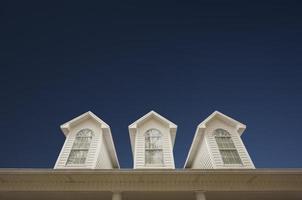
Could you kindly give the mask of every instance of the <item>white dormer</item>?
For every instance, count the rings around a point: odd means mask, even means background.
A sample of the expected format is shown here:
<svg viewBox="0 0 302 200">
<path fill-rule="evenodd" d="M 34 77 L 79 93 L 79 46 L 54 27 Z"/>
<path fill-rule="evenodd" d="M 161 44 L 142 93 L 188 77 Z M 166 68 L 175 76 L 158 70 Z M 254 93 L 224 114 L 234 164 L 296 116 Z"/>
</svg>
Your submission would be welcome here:
<svg viewBox="0 0 302 200">
<path fill-rule="evenodd" d="M 153 111 L 151 111 L 130 125 L 129 126 L 129 131 L 134 162 L 134 169 L 148 169 L 152 168 L 157 169 L 175 169 L 174 159 L 173 154 L 173 148 L 176 134 L 177 126 L 175 124 Z"/>
<path fill-rule="evenodd" d="M 255 168 L 253 163 L 241 139 L 242 134 L 246 128 L 245 125 L 217 111 L 215 111 L 206 119 L 198 125 L 190 150 L 184 168 L 203 169 L 223 169 L 230 168 L 241 169 L 239 168 L 248 169 L 253 169 Z"/>
<path fill-rule="evenodd" d="M 66 139 L 58 158 L 55 165 L 55 169 L 100 169 L 108 169 L 119 168 L 119 164 L 116 153 L 111 133 L 110 128 L 107 124 L 91 112 L 89 111 L 75 118 L 68 122 L 61 125 L 61 129 L 66 137 Z"/>
</svg>

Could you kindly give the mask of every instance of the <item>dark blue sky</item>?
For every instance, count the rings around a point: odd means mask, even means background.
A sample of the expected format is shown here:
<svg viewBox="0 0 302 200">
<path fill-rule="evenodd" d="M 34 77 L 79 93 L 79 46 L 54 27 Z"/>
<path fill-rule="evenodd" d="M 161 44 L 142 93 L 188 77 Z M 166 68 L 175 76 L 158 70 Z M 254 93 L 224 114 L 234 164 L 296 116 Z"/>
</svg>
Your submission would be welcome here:
<svg viewBox="0 0 302 200">
<path fill-rule="evenodd" d="M 89 110 L 93 112 L 110 125 L 121 167 L 132 168 L 132 157 L 128 129 L 128 125 L 149 111 L 154 110 L 178 125 L 176 140 L 174 151 L 176 167 L 183 167 L 197 125 L 216 109 L 246 124 L 247 129 L 242 138 L 256 167 L 302 167 L 302 78 L 302 1 L 211 1 L 186 1 L 182 3 L 173 1 L 142 1 L 138 2 L 110 1 L 112 3 L 66 2 L 54 3 L 18 1 L 2 1 L 0 8 L 0 62 L 1 72 L 0 125 L 1 129 L 0 150 L 0 167 L 31 167 L 52 168 L 65 139 L 59 128 L 61 124 Z"/>
</svg>

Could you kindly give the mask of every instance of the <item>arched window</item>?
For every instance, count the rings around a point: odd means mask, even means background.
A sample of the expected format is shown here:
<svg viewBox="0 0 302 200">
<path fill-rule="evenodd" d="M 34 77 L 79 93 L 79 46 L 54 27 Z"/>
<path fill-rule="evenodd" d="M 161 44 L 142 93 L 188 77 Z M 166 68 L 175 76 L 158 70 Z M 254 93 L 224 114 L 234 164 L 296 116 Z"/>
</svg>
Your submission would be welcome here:
<svg viewBox="0 0 302 200">
<path fill-rule="evenodd" d="M 82 129 L 77 133 L 70 153 L 66 164 L 68 165 L 79 164 L 84 164 L 86 160 L 93 135 L 93 131 L 89 129 Z"/>
<path fill-rule="evenodd" d="M 215 139 L 217 143 L 222 159 L 225 165 L 226 164 L 242 164 L 240 157 L 232 139 L 230 133 L 223 129 L 216 129 L 214 132 Z"/>
<path fill-rule="evenodd" d="M 145 134 L 145 164 L 148 165 L 159 164 L 163 164 L 163 156 L 162 139 L 162 135 L 159 130 L 153 129 L 149 129 Z"/>
</svg>

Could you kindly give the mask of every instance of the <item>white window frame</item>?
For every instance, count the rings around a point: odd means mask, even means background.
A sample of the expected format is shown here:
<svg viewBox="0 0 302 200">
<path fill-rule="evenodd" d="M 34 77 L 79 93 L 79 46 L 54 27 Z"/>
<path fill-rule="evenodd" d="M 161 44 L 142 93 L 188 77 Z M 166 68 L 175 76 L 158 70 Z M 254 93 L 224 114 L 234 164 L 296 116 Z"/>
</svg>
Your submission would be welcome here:
<svg viewBox="0 0 302 200">
<path fill-rule="evenodd" d="M 223 164 L 227 166 L 242 166 L 242 160 L 236 147 L 234 142 L 233 142 L 231 134 L 227 131 L 223 129 L 216 129 L 214 132 L 214 136 Z"/>
<path fill-rule="evenodd" d="M 157 167 L 161 167 L 164 166 L 163 146 L 163 134 L 157 129 L 150 129 L 146 131 L 144 135 L 145 139 L 145 166 Z M 146 152 L 151 152 L 154 151 L 158 151 L 161 158 L 161 162 L 151 163 L 147 157 L 148 153 Z M 156 139 L 154 138 L 159 138 L 159 143 L 154 146 L 154 142 L 152 145 L 152 141 L 149 141 L 150 142 L 148 145 L 148 137 L 149 139 L 149 140 Z M 156 136 L 152 136 L 152 134 L 154 134 L 159 134 Z M 155 132 L 155 133 L 152 133 L 152 132 L 156 131 Z"/>
<path fill-rule="evenodd" d="M 78 132 L 77 133 L 74 140 L 73 145 L 71 149 L 68 157 L 66 162 L 66 166 L 80 166 L 85 165 L 87 158 L 89 154 L 89 150 L 91 145 L 92 139 L 94 135 L 93 131 L 91 129 L 85 128 L 86 129 L 82 129 Z M 85 152 L 84 155 L 85 153 L 84 157 L 80 158 L 82 159 L 82 161 L 74 162 L 71 157 L 73 153 L 78 151 L 79 152 Z M 84 139 L 84 143 L 83 141 Z M 88 141 L 85 141 L 86 140 Z"/>
</svg>

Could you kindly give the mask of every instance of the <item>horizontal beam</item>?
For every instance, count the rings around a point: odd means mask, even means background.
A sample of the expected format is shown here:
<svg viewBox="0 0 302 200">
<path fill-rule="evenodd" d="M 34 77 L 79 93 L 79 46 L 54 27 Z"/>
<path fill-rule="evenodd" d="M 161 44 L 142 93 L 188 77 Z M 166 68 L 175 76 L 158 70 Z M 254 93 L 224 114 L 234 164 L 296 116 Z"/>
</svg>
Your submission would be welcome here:
<svg viewBox="0 0 302 200">
<path fill-rule="evenodd" d="M 302 169 L 265 169 L 243 170 L 64 170 L 42 169 L 0 169 L 0 191 L 117 191 L 210 191 L 253 191 L 258 192 L 281 191 L 287 192 L 290 191 L 302 192 Z"/>
</svg>

